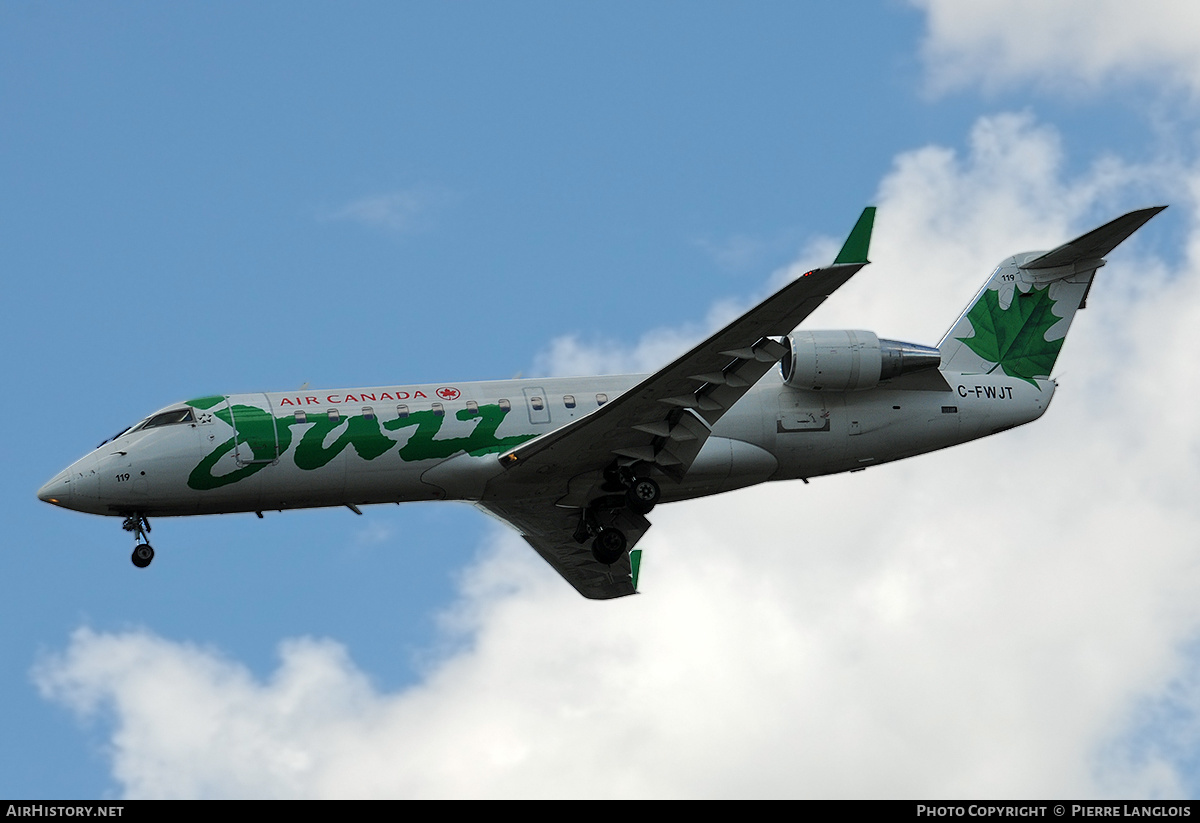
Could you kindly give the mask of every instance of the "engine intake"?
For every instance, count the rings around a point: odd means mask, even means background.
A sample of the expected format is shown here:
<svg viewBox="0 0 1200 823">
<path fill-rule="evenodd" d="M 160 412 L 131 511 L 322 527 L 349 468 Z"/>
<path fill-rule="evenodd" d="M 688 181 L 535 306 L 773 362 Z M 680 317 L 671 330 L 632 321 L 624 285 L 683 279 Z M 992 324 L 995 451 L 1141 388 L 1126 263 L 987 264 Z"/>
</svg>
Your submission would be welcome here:
<svg viewBox="0 0 1200 823">
<path fill-rule="evenodd" d="M 903 375 L 940 366 L 940 352 L 935 348 L 879 338 L 872 332 L 852 330 L 795 332 L 786 338 L 787 350 L 781 361 L 784 383 L 794 388 L 818 391 L 854 391 L 874 388 L 882 382 Z"/>
</svg>

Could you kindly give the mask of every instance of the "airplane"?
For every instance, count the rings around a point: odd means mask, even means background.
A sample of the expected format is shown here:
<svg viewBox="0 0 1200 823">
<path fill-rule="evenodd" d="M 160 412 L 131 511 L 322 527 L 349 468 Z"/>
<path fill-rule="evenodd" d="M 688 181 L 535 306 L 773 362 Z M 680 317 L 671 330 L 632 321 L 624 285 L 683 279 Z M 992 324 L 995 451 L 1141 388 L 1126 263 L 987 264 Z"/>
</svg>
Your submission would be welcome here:
<svg viewBox="0 0 1200 823">
<path fill-rule="evenodd" d="M 1058 384 L 1049 376 L 1076 311 L 1085 307 L 1095 274 L 1111 251 L 1167 206 L 1133 211 L 1050 251 L 1018 253 L 1003 260 L 936 347 L 894 341 L 864 330 L 798 331 L 797 326 L 868 262 L 875 208 L 865 208 L 832 265 L 806 272 L 654 374 L 529 379 L 203 396 L 156 411 L 58 473 L 38 491 L 39 499 L 67 509 L 123 518 L 123 528 L 134 534 L 133 564 L 145 568 L 153 559 L 148 518 L 341 506 L 361 515 L 361 505 L 426 500 L 467 500 L 511 526 L 584 598 L 609 599 L 636 593 L 642 552 L 633 548 L 651 526 L 647 516 L 657 504 L 711 495 L 760 483 L 850 472 L 992 435 L 1037 419 L 1045 412 Z"/>
</svg>

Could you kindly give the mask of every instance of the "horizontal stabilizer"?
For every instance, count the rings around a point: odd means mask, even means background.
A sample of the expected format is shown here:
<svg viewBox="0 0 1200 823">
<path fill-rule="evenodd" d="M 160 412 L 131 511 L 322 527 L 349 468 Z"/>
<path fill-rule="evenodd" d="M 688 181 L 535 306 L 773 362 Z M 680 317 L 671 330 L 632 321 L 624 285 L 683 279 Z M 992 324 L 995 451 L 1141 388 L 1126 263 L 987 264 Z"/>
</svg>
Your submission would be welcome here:
<svg viewBox="0 0 1200 823">
<path fill-rule="evenodd" d="M 1166 208 L 1166 206 L 1157 206 L 1131 212 L 1085 234 L 1020 266 L 1023 269 L 1042 269 L 1068 266 L 1081 261 L 1099 260 L 1104 257 L 1131 235 L 1146 222 Z"/>
</svg>

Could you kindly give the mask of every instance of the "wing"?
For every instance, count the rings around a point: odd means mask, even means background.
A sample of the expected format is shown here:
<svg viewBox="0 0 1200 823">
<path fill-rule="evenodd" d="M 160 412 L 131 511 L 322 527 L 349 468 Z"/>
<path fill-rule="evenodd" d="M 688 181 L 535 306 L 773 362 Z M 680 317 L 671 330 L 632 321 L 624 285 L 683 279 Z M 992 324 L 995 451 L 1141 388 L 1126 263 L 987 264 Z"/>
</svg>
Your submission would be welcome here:
<svg viewBox="0 0 1200 823">
<path fill-rule="evenodd" d="M 631 553 L 627 553 L 609 567 L 595 560 L 589 550 L 573 537 L 579 521 L 578 511 L 554 506 L 552 501 L 534 499 L 487 500 L 477 505 L 521 533 L 526 542 L 584 597 L 597 600 L 610 599 L 636 593 L 636 570 L 631 564 Z M 632 545 L 644 532 L 626 533 Z"/>
<path fill-rule="evenodd" d="M 716 423 L 783 356 L 786 347 L 773 337 L 787 335 L 865 264 L 875 210 L 871 206 L 864 211 L 832 266 L 807 272 L 657 372 L 593 412 L 500 455 L 504 472 L 490 482 L 480 505 L 519 530 L 531 545 L 586 597 L 613 597 L 634 592 L 627 570 L 601 565 L 582 544 L 579 522 L 582 511 L 602 503 L 610 520 L 625 533 L 631 547 L 650 525 L 644 517 L 610 508 L 612 469 L 625 469 L 644 477 L 659 474 L 681 481 Z M 625 582 L 598 584 L 598 577 L 615 579 L 625 574 Z"/>
</svg>

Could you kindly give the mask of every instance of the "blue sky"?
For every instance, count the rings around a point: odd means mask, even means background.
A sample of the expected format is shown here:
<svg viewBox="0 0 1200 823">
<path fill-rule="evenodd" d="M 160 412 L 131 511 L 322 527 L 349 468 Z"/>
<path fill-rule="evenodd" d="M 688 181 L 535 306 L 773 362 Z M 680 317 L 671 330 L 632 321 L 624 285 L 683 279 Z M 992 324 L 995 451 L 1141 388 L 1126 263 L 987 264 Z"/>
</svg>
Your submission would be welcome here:
<svg viewBox="0 0 1200 823">
<path fill-rule="evenodd" d="M 0 9 L 0 218 L 6 286 L 3 331 L 15 429 L 6 441 L 2 702 L 5 710 L 0 796 L 1074 796 L 1195 794 L 1196 591 L 1192 407 L 1198 392 L 1187 350 L 1194 306 L 1200 36 L 1188 4 L 1163 1 L 1132 22 L 1119 5 L 978 3 L 972 16 L 931 0 L 807 8 L 798 3 L 414 4 L 4 4 Z M 641 596 L 614 604 L 587 604 L 492 520 L 463 505 L 420 505 L 154 521 L 155 565 L 136 571 L 119 522 L 57 510 L 35 500 L 37 486 L 106 437 L 168 403 L 209 393 L 405 383 L 655 367 L 729 310 L 763 295 L 796 267 L 823 262 L 866 203 L 881 206 L 872 267 L 813 320 L 933 344 L 1001 256 L 1061 242 L 1130 208 L 1173 204 L 1111 261 L 1059 365 L 1070 380 L 1038 426 L 860 476 L 739 493 L 656 515 Z M 591 763 L 622 763 L 604 780 Z"/>
</svg>

